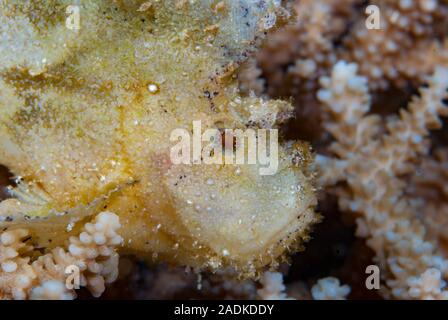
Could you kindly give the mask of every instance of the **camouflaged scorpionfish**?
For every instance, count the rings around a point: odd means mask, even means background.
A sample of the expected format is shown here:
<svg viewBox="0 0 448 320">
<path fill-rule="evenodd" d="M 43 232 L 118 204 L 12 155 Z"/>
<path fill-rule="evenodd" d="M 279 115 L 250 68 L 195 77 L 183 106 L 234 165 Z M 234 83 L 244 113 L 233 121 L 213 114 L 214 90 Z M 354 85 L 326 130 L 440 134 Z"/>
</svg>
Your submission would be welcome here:
<svg viewBox="0 0 448 320">
<path fill-rule="evenodd" d="M 219 128 L 275 128 L 286 119 L 291 107 L 287 102 L 240 96 L 235 73 L 265 31 L 287 15 L 278 3 L 264 0 L 192 1 L 173 0 L 155 1 L 79 1 L 79 29 L 67 27 L 67 9 L 74 1 L 16 1 L 0 0 L 0 163 L 22 180 L 11 190 L 12 197 L 0 205 L 1 225 L 10 229 L 24 226 L 32 231 L 32 240 L 37 247 L 49 249 L 62 243 L 92 216 L 105 208 L 119 215 L 122 226 L 120 233 L 125 240 L 121 251 L 172 263 L 214 269 L 231 265 L 242 274 L 253 275 L 264 266 L 277 264 L 288 251 L 295 250 L 306 240 L 309 228 L 319 218 L 313 211 L 315 201 L 310 168 L 311 154 L 304 143 L 281 142 L 279 149 L 279 167 L 275 175 L 259 175 L 259 165 L 174 165 L 170 159 L 170 134 L 176 127 L 191 130 L 192 122 L 200 120 L 204 126 Z"/>
</svg>

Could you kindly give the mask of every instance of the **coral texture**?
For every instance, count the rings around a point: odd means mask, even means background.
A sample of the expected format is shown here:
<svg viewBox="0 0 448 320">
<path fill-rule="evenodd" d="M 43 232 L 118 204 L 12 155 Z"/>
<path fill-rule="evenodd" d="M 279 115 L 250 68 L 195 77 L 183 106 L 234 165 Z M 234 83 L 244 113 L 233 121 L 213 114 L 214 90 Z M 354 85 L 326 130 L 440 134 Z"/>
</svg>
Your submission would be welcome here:
<svg viewBox="0 0 448 320">
<path fill-rule="evenodd" d="M 418 168 L 417 173 L 410 178 L 410 183 L 407 188 L 407 196 L 412 199 L 415 212 L 425 225 L 427 229 L 428 235 L 440 240 L 442 240 L 442 248 L 445 250 L 446 246 L 444 243 L 448 236 L 446 232 L 448 224 L 448 191 L 446 183 L 448 176 L 448 150 L 445 148 L 440 148 L 432 151 L 432 156 L 424 158 Z"/>
<path fill-rule="evenodd" d="M 257 291 L 258 296 L 263 300 L 286 300 L 287 296 L 285 292 L 286 287 L 283 283 L 283 276 L 281 273 L 273 272 L 266 272 L 261 279 L 260 282 L 263 287 Z"/>
<path fill-rule="evenodd" d="M 429 87 L 420 89 L 420 96 L 413 99 L 407 110 L 401 110 L 399 118 L 390 118 L 383 129 L 378 115 L 366 115 L 370 108 L 367 84 L 367 79 L 356 74 L 358 66 L 341 61 L 336 64 L 330 77 L 323 77 L 321 81 L 322 87 L 318 95 L 333 117 L 326 127 L 336 140 L 329 148 L 336 157 L 329 159 L 322 156 L 316 160 L 322 173 L 321 185 L 334 184 L 339 181 L 346 181 L 347 187 L 340 190 L 339 204 L 344 210 L 354 212 L 359 216 L 357 234 L 362 237 L 368 238 L 367 243 L 376 253 L 376 260 L 387 274 L 384 294 L 396 298 L 416 298 L 429 299 L 446 297 L 445 283 L 442 279 L 448 275 L 448 262 L 441 253 L 438 244 L 427 239 L 426 229 L 416 215 L 412 203 L 405 195 L 405 182 L 399 177 L 415 169 L 415 160 L 429 151 L 426 141 L 430 129 L 439 129 L 441 126 L 440 115 L 448 115 L 448 108 L 442 101 L 448 97 L 448 68 L 439 67 L 428 81 Z"/>
<path fill-rule="evenodd" d="M 76 237 L 70 237 L 67 248 L 57 247 L 42 256 L 35 257 L 36 251 L 30 243 L 29 231 L 25 229 L 16 229 L 4 231 L 0 235 L 0 299 L 65 299 L 72 299 L 76 297 L 74 286 L 82 286 L 87 288 L 95 297 L 99 297 L 105 290 L 105 284 L 115 281 L 118 275 L 118 255 L 116 251 L 117 247 L 122 244 L 122 239 L 117 232 L 121 225 L 118 216 L 109 212 L 102 212 L 96 216 L 93 221 L 85 224 L 81 233 Z M 69 288 L 66 283 L 70 274 L 76 270 L 79 274 L 79 284 L 71 283 L 73 288 Z M 73 281 L 77 281 L 75 277 Z"/>
<path fill-rule="evenodd" d="M 448 63 L 446 33 L 448 4 L 443 0 L 396 1 L 392 0 L 369 1 L 363 6 L 360 0 L 298 0 L 294 6 L 296 16 L 293 23 L 270 36 L 269 40 L 261 52 L 257 54 L 256 64 L 260 67 L 259 73 L 263 74 L 267 81 L 266 91 L 273 96 L 295 96 L 299 98 L 311 90 L 317 89 L 317 81 L 320 76 L 329 74 L 336 60 L 344 59 L 358 63 L 361 74 L 369 78 L 369 88 L 374 89 L 385 89 L 392 85 L 403 87 L 408 83 L 421 84 L 428 75 L 432 73 L 437 65 Z M 379 10 L 380 29 L 366 29 L 366 8 L 375 5 Z"/>
<path fill-rule="evenodd" d="M 373 3 L 379 7 L 381 15 L 379 30 L 369 30 L 362 26 L 366 23 L 361 18 L 352 29 L 352 33 L 345 39 L 345 45 L 339 57 L 359 63 L 360 73 L 369 77 L 369 86 L 374 89 L 380 88 L 385 89 L 391 84 L 401 87 L 405 86 L 408 81 L 418 85 L 424 81 L 426 76 L 432 73 L 437 65 L 448 63 L 447 47 L 448 43 L 445 37 L 446 29 L 446 17 L 448 13 L 448 4 L 443 0 L 428 0 L 406 1 L 384 0 Z"/>
<path fill-rule="evenodd" d="M 256 55 L 247 73 L 239 78 L 246 82 L 240 86 L 245 90 L 268 94 L 272 97 L 292 97 L 294 101 L 296 118 L 294 122 L 294 135 L 313 142 L 319 149 L 327 137 L 321 126 L 326 121 L 325 109 L 320 109 L 320 104 L 316 99 L 316 93 L 319 88 L 318 78 L 330 75 L 333 66 L 339 59 L 357 63 L 360 74 L 367 77 L 370 89 L 380 92 L 396 89 L 404 95 L 424 83 L 427 76 L 431 75 L 437 65 L 446 65 L 448 61 L 448 21 L 447 17 L 448 3 L 444 0 L 426 0 L 404 1 L 387 0 L 375 1 L 343 0 L 295 0 L 293 6 L 295 13 L 292 23 L 269 36 L 264 46 Z M 380 29 L 367 28 L 371 5 L 379 9 L 374 16 L 380 24 Z M 391 93 L 381 105 L 383 109 L 390 110 L 389 101 L 396 98 Z"/>
<path fill-rule="evenodd" d="M 350 287 L 347 285 L 341 285 L 339 279 L 332 277 L 326 277 L 318 280 L 316 284 L 309 290 L 308 290 L 302 286 L 296 293 L 297 299 L 301 300 L 310 299 L 306 296 L 311 296 L 315 300 L 345 300 L 350 292 Z M 286 287 L 283 281 L 283 274 L 276 272 L 265 272 L 261 278 L 260 283 L 263 287 L 257 291 L 258 297 L 263 300 L 294 300 L 294 298 L 286 294 Z"/>
<path fill-rule="evenodd" d="M 312 295 L 315 300 L 345 300 L 350 292 L 350 287 L 346 285 L 341 285 L 339 280 L 335 278 L 331 277 L 327 277 L 319 280 L 311 289 Z"/>
</svg>

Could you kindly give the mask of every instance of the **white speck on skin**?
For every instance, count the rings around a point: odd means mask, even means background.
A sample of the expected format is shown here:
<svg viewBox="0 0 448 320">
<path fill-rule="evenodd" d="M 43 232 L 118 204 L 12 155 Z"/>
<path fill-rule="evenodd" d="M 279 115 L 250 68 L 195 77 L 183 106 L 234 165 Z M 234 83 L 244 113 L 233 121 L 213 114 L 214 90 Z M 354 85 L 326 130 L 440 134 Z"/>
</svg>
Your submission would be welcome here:
<svg viewBox="0 0 448 320">
<path fill-rule="evenodd" d="M 72 231 L 72 230 L 74 226 L 74 224 L 75 223 L 71 222 L 67 225 L 66 229 L 68 233 L 69 232 Z"/>
<path fill-rule="evenodd" d="M 147 86 L 149 92 L 155 94 L 153 93 L 157 93 L 159 91 L 159 87 L 155 84 L 149 84 L 148 87 Z"/>
</svg>

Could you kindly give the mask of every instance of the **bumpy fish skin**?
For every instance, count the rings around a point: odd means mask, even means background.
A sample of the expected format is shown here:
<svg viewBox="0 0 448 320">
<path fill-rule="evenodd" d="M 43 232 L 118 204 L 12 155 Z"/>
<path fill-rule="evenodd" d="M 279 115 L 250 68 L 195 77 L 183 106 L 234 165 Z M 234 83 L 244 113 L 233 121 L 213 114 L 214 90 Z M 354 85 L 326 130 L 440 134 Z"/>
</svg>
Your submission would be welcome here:
<svg viewBox="0 0 448 320">
<path fill-rule="evenodd" d="M 191 122 L 201 120 L 204 127 L 242 129 L 254 124 L 253 113 L 264 115 L 271 121 L 260 121 L 274 128 L 291 107 L 286 102 L 239 96 L 234 74 L 238 66 L 255 46 L 260 36 L 283 13 L 277 4 L 261 0 L 213 1 L 152 1 L 146 6 L 143 1 L 89 1 L 80 3 L 80 30 L 66 28 L 66 8 L 73 1 L 14 1 L 0 0 L 0 163 L 25 180 L 29 187 L 45 194 L 44 202 L 26 203 L 27 196 L 22 193 L 21 203 L 6 201 L 0 207 L 0 215 L 14 217 L 13 222 L 5 222 L 11 228 L 32 224 L 33 239 L 43 247 L 57 246 L 89 216 L 104 207 L 120 216 L 124 241 L 123 251 L 190 266 L 215 268 L 230 265 L 250 276 L 264 266 L 277 264 L 286 251 L 295 249 L 307 238 L 308 228 L 319 219 L 313 210 L 315 200 L 309 164 L 311 160 L 309 148 L 303 144 L 282 144 L 279 152 L 280 162 L 277 175 L 259 176 L 258 165 L 240 165 L 238 173 L 234 165 L 173 165 L 170 160 L 170 133 L 177 128 L 191 129 Z M 73 224 L 67 231 L 66 224 L 54 223 L 50 233 L 48 221 L 59 220 Z M 24 214 L 38 218 L 25 221 L 19 217 Z M 67 213 L 63 218 L 57 213 Z"/>
</svg>

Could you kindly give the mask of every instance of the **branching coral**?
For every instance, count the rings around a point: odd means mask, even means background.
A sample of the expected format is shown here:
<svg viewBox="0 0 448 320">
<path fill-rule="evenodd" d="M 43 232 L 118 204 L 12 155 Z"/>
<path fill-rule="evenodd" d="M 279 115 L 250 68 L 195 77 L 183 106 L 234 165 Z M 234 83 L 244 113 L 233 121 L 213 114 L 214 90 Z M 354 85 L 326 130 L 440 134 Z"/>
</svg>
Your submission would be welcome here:
<svg viewBox="0 0 448 320">
<path fill-rule="evenodd" d="M 308 237 L 309 227 L 318 220 L 313 208 L 316 202 L 309 167 L 312 157 L 306 144 L 280 143 L 278 172 L 271 176 L 259 176 L 260 165 L 174 165 L 170 158 L 170 135 L 176 128 L 191 131 L 192 121 L 202 121 L 203 129 L 214 128 L 220 129 L 275 128 L 290 115 L 291 107 L 287 102 L 240 96 L 235 76 L 238 66 L 254 48 L 265 31 L 287 16 L 277 2 L 253 0 L 225 1 L 153 1 L 150 6 L 141 1 L 98 1 L 80 4 L 81 30 L 75 31 L 65 27 L 67 1 L 0 1 L 0 51 L 3 57 L 0 63 L 0 162 L 25 181 L 26 188 L 12 190 L 19 200 L 8 200 L 1 210 L 5 224 L 32 229 L 32 235 L 38 246 L 52 248 L 62 245 L 67 237 L 66 227 L 97 212 L 100 206 L 116 212 L 122 222 L 123 252 L 197 268 L 219 269 L 230 265 L 242 275 L 254 276 L 266 265 L 276 266 L 285 256 L 285 252 L 297 250 Z M 50 245 L 48 234 L 54 235 Z"/>
<path fill-rule="evenodd" d="M 284 300 L 288 299 L 288 298 L 285 292 L 286 287 L 283 283 L 283 276 L 281 273 L 273 272 L 265 272 L 262 277 L 260 282 L 263 287 L 257 291 L 258 296 L 263 300 Z"/>
<path fill-rule="evenodd" d="M 118 216 L 109 212 L 102 212 L 90 223 L 86 223 L 83 230 L 78 237 L 70 237 L 68 248 L 56 247 L 46 254 L 35 258 L 35 248 L 29 244 L 32 240 L 27 229 L 16 229 L 4 231 L 0 235 L 0 299 L 71 299 L 75 297 L 75 292 L 66 285 L 69 274 L 65 274 L 67 269 L 75 275 L 73 282 L 79 277 L 79 284 L 69 282 L 73 286 L 77 285 L 87 287 L 95 298 L 101 295 L 105 289 L 105 284 L 113 282 L 118 275 L 118 254 L 114 251 L 122 242 L 122 238 L 116 233 L 120 226 Z"/>
<path fill-rule="evenodd" d="M 385 0 L 373 3 L 378 6 L 380 15 L 380 30 L 368 30 L 365 26 L 365 19 L 361 19 L 352 29 L 351 34 L 345 39 L 345 45 L 341 50 L 340 57 L 359 63 L 361 74 L 368 76 L 370 87 L 374 89 L 381 88 L 387 88 L 391 83 L 402 88 L 408 81 L 418 85 L 423 82 L 425 77 L 432 73 L 437 65 L 446 64 L 448 60 L 447 50 L 446 17 L 448 13 L 448 7 L 445 1 L 439 0 L 397 1 Z"/>
<path fill-rule="evenodd" d="M 446 240 L 448 236 L 445 231 L 448 225 L 448 192 L 446 184 L 448 176 L 448 151 L 445 147 L 433 151 L 433 156 L 423 159 L 416 172 L 410 179 L 410 183 L 407 188 L 407 194 L 412 199 L 416 214 L 422 221 L 427 228 L 429 235 L 442 240 Z"/>
<path fill-rule="evenodd" d="M 392 0 L 370 1 L 365 2 L 354 0 L 321 0 L 317 1 L 297 0 L 294 5 L 297 15 L 293 24 L 271 35 L 262 51 L 257 55 L 257 63 L 267 81 L 267 91 L 273 96 L 294 96 L 302 99 L 305 94 L 314 89 L 320 76 L 329 74 L 332 66 L 339 58 L 358 63 L 361 74 L 369 77 L 369 86 L 373 89 L 387 89 L 391 84 L 402 88 L 409 83 L 416 85 L 421 84 L 426 76 L 430 75 L 436 66 L 447 62 L 447 3 L 443 0 L 398 1 Z M 367 29 L 365 9 L 370 5 L 378 6 L 379 12 L 375 17 L 380 23 L 380 29 Z"/>
<path fill-rule="evenodd" d="M 448 107 L 442 102 L 448 95 L 448 69 L 439 67 L 429 81 L 429 87 L 420 90 L 420 97 L 415 98 L 411 103 L 408 111 L 402 110 L 399 118 L 388 121 L 386 128 L 381 128 L 378 115 L 365 115 L 369 110 L 369 98 L 367 90 L 367 79 L 356 75 L 357 66 L 340 62 L 334 67 L 331 78 L 321 78 L 323 88 L 319 93 L 319 97 L 334 117 L 327 127 L 336 140 L 330 148 L 336 159 L 319 158 L 318 163 L 323 174 L 322 184 L 333 183 L 341 179 L 347 182 L 347 188 L 341 190 L 340 205 L 344 210 L 358 213 L 358 236 L 369 238 L 367 243 L 377 254 L 377 261 L 385 272 L 386 286 L 384 294 L 397 298 L 421 298 L 426 299 L 446 297 L 445 283 L 442 279 L 447 276 L 448 263 L 441 254 L 438 245 L 427 240 L 425 227 L 415 215 L 412 204 L 404 195 L 405 183 L 399 177 L 415 169 L 414 162 L 418 156 L 426 153 L 428 144 L 424 142 L 430 129 L 436 129 L 441 127 L 439 116 L 448 114 Z"/>
<path fill-rule="evenodd" d="M 447 2 L 443 0 L 390 1 L 324 0 L 296 0 L 294 6 L 296 14 L 291 24 L 270 35 L 249 69 L 240 79 L 246 82 L 241 86 L 246 89 L 252 87 L 256 92 L 262 83 L 264 91 L 272 97 L 292 97 L 295 105 L 296 119 L 293 126 L 295 136 L 311 141 L 318 147 L 325 143 L 327 137 L 321 129 L 321 123 L 326 122 L 324 110 L 316 100 L 318 80 L 321 76 L 328 76 L 335 62 L 341 60 L 358 63 L 360 74 L 369 78 L 368 87 L 375 91 L 374 99 L 376 104 L 379 97 L 377 94 L 397 90 L 405 96 L 424 82 L 425 78 L 431 74 L 437 65 L 448 63 L 448 35 Z M 380 29 L 368 29 L 366 8 L 373 5 L 379 10 L 372 15 L 380 24 Z M 387 100 L 391 99 L 392 94 L 387 94 Z M 381 102 L 383 109 L 390 109 Z"/>
<path fill-rule="evenodd" d="M 327 277 L 319 280 L 311 289 L 312 295 L 315 300 L 345 300 L 350 292 L 350 287 L 346 285 L 341 285 L 339 279 L 331 277 Z"/>
<path fill-rule="evenodd" d="M 347 285 L 341 285 L 339 279 L 332 277 L 326 277 L 328 278 L 319 279 L 315 285 L 311 288 L 311 292 L 310 294 L 314 300 L 345 300 L 350 292 L 350 287 Z M 281 273 L 273 272 L 265 272 L 260 282 L 263 287 L 257 291 L 259 298 L 263 300 L 293 300 L 293 298 L 288 296 L 285 291 L 286 287 L 283 282 L 283 276 Z M 307 294 L 300 293 L 301 298 Z"/>
<path fill-rule="evenodd" d="M 350 16 L 356 16 L 356 11 L 352 9 L 358 0 L 345 0 L 341 1 L 333 0 L 305 0 L 296 2 L 294 6 L 295 13 L 294 22 L 269 36 L 269 40 L 257 56 L 257 62 L 267 80 L 268 93 L 273 96 L 293 96 L 298 97 L 317 88 L 317 81 L 321 75 L 325 75 L 337 59 L 334 42 L 345 33 Z"/>
<path fill-rule="evenodd" d="M 269 35 L 267 41 L 255 57 L 249 68 L 243 69 L 240 78 L 243 88 L 247 91 L 252 90 L 257 93 L 265 92 L 273 97 L 292 97 L 296 106 L 296 120 L 299 124 L 295 128 L 306 140 L 318 140 L 320 132 L 319 125 L 322 120 L 322 113 L 316 100 L 315 94 L 318 88 L 318 79 L 324 75 L 328 75 L 330 69 L 337 60 L 337 44 L 355 19 L 359 16 L 359 12 L 354 8 L 361 2 L 358 0 L 301 0 L 294 3 L 293 9 L 295 13 L 290 24 Z"/>
</svg>

